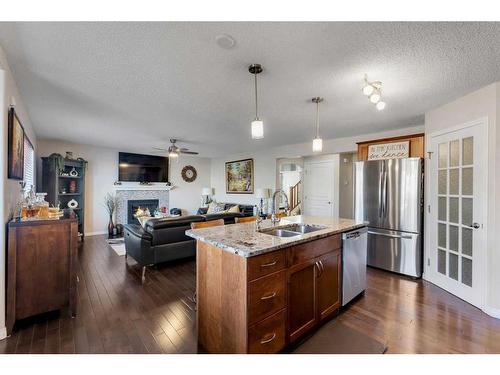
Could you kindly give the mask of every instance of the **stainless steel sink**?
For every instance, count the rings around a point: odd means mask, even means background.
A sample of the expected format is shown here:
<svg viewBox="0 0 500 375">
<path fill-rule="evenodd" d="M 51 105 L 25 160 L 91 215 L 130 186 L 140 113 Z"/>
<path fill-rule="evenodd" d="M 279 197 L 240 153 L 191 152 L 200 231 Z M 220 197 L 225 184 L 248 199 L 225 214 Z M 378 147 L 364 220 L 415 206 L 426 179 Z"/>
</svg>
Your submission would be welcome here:
<svg viewBox="0 0 500 375">
<path fill-rule="evenodd" d="M 302 234 L 300 233 L 291 231 L 283 229 L 273 229 L 269 230 L 265 230 L 260 232 L 266 234 L 267 234 L 279 237 L 289 237 L 298 236 Z"/>
<path fill-rule="evenodd" d="M 328 228 L 325 226 L 320 225 L 302 224 L 291 224 L 281 228 L 267 228 L 260 231 L 262 233 L 271 235 L 279 237 L 291 237 L 298 236 L 304 234 L 313 232 Z"/>
<path fill-rule="evenodd" d="M 320 230 L 325 229 L 328 227 L 322 225 L 302 224 L 291 224 L 293 225 L 286 226 L 285 230 L 295 232 L 302 234 L 304 234 L 314 232 Z"/>
</svg>

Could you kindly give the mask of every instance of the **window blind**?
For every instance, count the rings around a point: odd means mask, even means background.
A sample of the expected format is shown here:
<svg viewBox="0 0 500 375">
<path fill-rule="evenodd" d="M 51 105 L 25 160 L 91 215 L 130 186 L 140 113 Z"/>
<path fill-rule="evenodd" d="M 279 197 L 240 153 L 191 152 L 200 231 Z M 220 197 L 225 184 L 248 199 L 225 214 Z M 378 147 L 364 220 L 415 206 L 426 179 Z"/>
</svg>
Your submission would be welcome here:
<svg viewBox="0 0 500 375">
<path fill-rule="evenodd" d="M 34 176 L 35 160 L 34 149 L 31 143 L 26 136 L 24 139 L 24 180 L 26 184 L 26 189 L 29 190 L 34 183 Z"/>
</svg>

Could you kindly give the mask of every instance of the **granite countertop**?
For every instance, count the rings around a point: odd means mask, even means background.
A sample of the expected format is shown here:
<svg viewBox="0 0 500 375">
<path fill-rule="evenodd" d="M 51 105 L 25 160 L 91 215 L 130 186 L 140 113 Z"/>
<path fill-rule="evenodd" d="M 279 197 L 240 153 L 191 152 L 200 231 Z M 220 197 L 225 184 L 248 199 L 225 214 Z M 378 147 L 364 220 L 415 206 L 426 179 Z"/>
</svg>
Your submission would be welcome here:
<svg viewBox="0 0 500 375">
<path fill-rule="evenodd" d="M 266 229 L 281 228 L 286 229 L 290 224 L 300 223 L 327 227 L 310 233 L 298 235 L 293 237 L 280 237 L 256 231 L 256 222 L 234 224 L 191 230 L 186 230 L 186 235 L 200 241 L 205 242 L 229 252 L 245 257 L 255 256 L 289 246 L 314 240 L 329 236 L 334 234 L 353 230 L 365 226 L 364 223 L 349 219 L 311 216 L 304 216 L 301 215 L 283 218 L 274 226 L 269 219 L 262 222 L 259 229 L 265 231 Z"/>
</svg>

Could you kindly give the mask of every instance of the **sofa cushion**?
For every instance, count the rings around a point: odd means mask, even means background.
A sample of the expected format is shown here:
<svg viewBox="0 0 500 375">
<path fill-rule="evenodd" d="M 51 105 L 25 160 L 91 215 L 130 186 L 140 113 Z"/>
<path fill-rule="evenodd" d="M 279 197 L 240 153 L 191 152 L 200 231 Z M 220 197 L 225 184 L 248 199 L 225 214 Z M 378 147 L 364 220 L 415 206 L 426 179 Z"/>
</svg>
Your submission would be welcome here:
<svg viewBox="0 0 500 375">
<path fill-rule="evenodd" d="M 154 218 L 147 221 L 145 229 L 150 233 L 155 230 L 167 228 L 172 228 L 182 226 L 190 226 L 190 222 L 200 222 L 205 220 L 204 216 L 198 215 L 187 215 L 189 216 L 184 216 L 172 218 L 171 217 L 165 218 Z"/>
</svg>

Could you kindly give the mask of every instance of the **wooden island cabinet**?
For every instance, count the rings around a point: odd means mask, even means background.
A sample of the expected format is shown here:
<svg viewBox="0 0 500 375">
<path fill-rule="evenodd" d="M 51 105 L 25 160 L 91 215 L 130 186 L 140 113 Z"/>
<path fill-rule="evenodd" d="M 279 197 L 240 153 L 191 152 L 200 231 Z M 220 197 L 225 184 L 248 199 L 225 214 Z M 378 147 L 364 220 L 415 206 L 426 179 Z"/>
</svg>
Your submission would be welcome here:
<svg viewBox="0 0 500 375">
<path fill-rule="evenodd" d="M 278 352 L 313 330 L 323 321 L 336 315 L 340 307 L 341 279 L 341 244 L 340 233 L 251 257 L 232 254 L 206 242 L 198 241 L 197 262 L 197 317 L 199 342 L 204 349 L 213 353 L 274 353 Z"/>
</svg>

